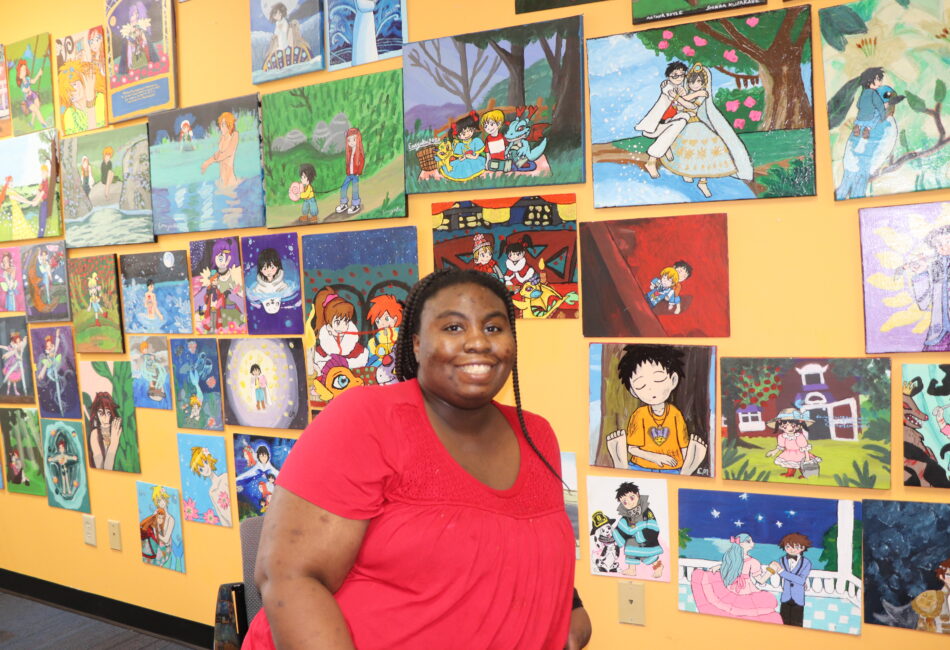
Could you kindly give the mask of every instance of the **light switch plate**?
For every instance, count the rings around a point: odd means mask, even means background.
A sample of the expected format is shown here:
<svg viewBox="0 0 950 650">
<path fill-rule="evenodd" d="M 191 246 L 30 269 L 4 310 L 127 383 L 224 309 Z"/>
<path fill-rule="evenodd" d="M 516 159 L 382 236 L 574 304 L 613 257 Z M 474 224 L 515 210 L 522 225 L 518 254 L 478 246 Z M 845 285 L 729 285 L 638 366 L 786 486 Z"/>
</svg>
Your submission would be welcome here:
<svg viewBox="0 0 950 650">
<path fill-rule="evenodd" d="M 620 582 L 618 588 L 619 604 L 619 622 L 629 624 L 645 626 L 645 593 L 643 584 L 635 582 Z"/>
<path fill-rule="evenodd" d="M 95 518 L 92 514 L 84 514 L 82 518 L 83 538 L 86 544 L 93 546 L 96 546 Z"/>
</svg>

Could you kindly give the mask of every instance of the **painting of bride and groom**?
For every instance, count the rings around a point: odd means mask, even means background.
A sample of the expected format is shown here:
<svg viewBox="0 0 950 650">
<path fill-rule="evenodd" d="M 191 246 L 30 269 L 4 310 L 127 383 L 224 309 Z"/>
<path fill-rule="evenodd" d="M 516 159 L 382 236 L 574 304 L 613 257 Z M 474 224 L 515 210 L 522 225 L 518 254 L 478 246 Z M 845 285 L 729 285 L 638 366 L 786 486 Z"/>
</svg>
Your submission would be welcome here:
<svg viewBox="0 0 950 650">
<path fill-rule="evenodd" d="M 604 207 L 815 195 L 814 112 L 812 101 L 811 20 L 808 4 L 787 9 L 592 39 L 588 40 L 588 53 L 595 207 Z"/>
</svg>

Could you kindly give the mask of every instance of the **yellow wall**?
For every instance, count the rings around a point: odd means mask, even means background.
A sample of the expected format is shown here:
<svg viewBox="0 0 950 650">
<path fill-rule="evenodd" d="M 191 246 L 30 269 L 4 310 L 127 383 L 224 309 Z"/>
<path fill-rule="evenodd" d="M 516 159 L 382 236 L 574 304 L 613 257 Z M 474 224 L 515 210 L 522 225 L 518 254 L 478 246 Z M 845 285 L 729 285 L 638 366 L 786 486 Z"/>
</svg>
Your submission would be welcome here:
<svg viewBox="0 0 950 650">
<path fill-rule="evenodd" d="M 950 199 L 950 190 L 835 203 L 824 114 L 820 110 L 816 120 L 818 197 L 715 203 L 704 210 L 729 213 L 732 336 L 727 339 L 698 339 L 688 343 L 717 345 L 721 356 L 861 356 L 864 348 L 857 208 Z M 83 545 L 80 514 L 48 507 L 44 499 L 0 491 L 0 567 L 211 625 L 217 584 L 241 579 L 238 530 L 188 523 L 183 530 L 187 571 L 184 575 L 142 564 L 139 554 L 135 485 L 136 479 L 178 486 L 176 426 L 172 411 L 138 410 L 142 475 L 90 470 L 91 509 L 97 520 L 98 548 Z M 946 638 L 877 626 L 865 626 L 861 637 L 753 624 L 678 612 L 676 584 L 646 583 L 647 627 L 617 624 L 617 579 L 590 576 L 584 560 L 577 563 L 577 584 L 594 624 L 592 648 L 641 647 L 713 647 L 742 646 L 831 648 L 946 647 Z M 399 67 L 399 59 L 335 73 L 315 73 L 254 87 L 250 82 L 249 20 L 246 0 L 191 0 L 177 6 L 179 105 L 186 106 L 258 91 L 266 92 Z M 520 359 L 524 405 L 552 421 L 564 450 L 578 454 L 582 531 L 589 520 L 586 506 L 587 410 L 587 344 L 578 321 L 521 322 L 519 325 Z M 586 38 L 631 30 L 630 0 L 613 0 L 520 16 L 514 14 L 514 0 L 407 0 L 410 37 L 415 40 L 475 31 L 584 12 Z M 46 30 L 56 38 L 102 22 L 104 0 L 1 0 L 0 42 L 12 42 Z M 554 188 L 559 192 L 577 192 L 580 221 L 693 214 L 705 208 L 687 205 L 594 210 L 591 183 Z M 946 491 L 904 488 L 897 471 L 888 491 L 804 487 L 801 496 L 948 501 Z M 410 196 L 410 223 L 419 229 L 421 272 L 432 270 L 429 203 L 462 198 L 462 194 Z M 680 487 L 785 493 L 788 487 L 674 476 L 669 480 L 673 527 L 676 521 L 676 490 Z M 406 225 L 407 219 L 300 228 L 301 233 L 344 231 Z M 150 245 L 124 247 L 121 252 L 180 249 L 199 235 L 172 235 Z M 901 467 L 900 399 L 894 395 L 892 467 Z M 124 549 L 119 553 L 108 548 L 105 520 L 121 520 Z M 900 362 L 947 362 L 944 355 L 897 355 L 892 373 L 900 377 Z M 817 64 L 814 87 L 818 107 L 825 101 L 821 67 Z M 818 40 L 817 7 L 835 4 L 828 0 L 815 0 L 813 10 L 814 39 Z M 511 190 L 479 191 L 479 197 L 513 196 Z M 103 248 L 72 251 L 70 257 L 115 251 Z M 589 473 L 618 476 L 623 473 L 598 468 Z M 769 0 L 767 9 L 782 8 L 781 0 Z M 585 558 L 589 544 L 582 534 L 581 556 Z M 650 26 L 689 22 L 683 19 Z"/>
</svg>

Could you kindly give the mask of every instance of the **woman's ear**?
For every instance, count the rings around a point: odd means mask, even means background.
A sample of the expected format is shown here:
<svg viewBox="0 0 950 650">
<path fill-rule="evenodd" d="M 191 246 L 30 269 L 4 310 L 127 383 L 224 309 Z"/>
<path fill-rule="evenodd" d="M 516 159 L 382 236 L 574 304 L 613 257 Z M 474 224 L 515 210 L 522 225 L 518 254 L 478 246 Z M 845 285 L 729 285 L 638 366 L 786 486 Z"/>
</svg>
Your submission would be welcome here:
<svg viewBox="0 0 950 650">
<path fill-rule="evenodd" d="M 413 353 L 414 357 L 418 360 L 419 355 L 420 343 L 420 339 L 418 334 L 413 334 L 412 337 Z"/>
</svg>

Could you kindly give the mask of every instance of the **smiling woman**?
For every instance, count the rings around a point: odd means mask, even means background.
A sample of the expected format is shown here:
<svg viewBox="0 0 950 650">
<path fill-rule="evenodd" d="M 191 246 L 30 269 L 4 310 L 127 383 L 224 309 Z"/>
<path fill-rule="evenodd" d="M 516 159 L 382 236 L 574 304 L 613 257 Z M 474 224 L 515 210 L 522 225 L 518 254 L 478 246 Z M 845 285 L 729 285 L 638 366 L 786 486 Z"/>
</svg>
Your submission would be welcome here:
<svg viewBox="0 0 950 650">
<path fill-rule="evenodd" d="M 404 381 L 394 385 L 353 388 L 339 395 L 301 437 L 284 466 L 264 526 L 256 576 L 264 601 L 264 610 L 251 625 L 245 647 L 301 646 L 345 648 L 441 647 L 556 648 L 583 646 L 590 631 L 584 609 L 571 610 L 574 557 L 572 531 L 563 506 L 557 441 L 547 421 L 521 409 L 517 378 L 514 310 L 503 284 L 481 272 L 448 270 L 421 279 L 406 299 L 403 328 L 396 351 L 396 374 Z M 500 405 L 493 399 L 512 373 L 517 407 Z"/>
</svg>

